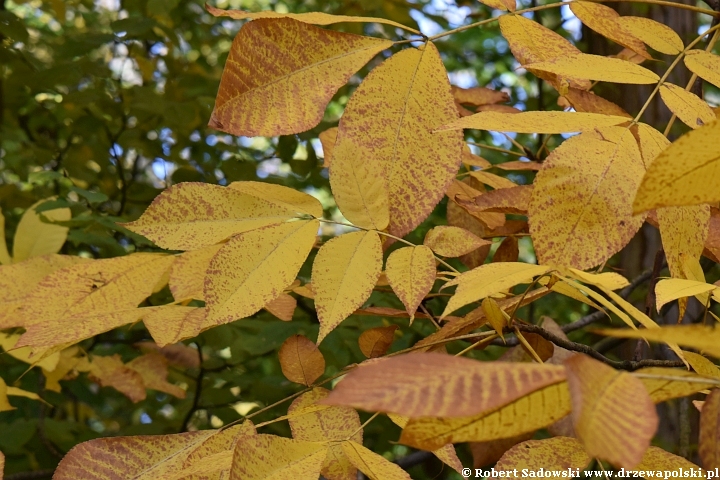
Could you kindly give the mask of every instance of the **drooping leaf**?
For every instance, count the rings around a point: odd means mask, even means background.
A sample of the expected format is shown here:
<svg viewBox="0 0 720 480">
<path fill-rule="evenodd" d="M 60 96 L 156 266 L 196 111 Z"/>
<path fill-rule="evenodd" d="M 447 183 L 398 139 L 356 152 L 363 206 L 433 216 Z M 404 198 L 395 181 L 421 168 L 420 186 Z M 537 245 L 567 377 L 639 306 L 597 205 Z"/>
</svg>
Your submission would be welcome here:
<svg viewBox="0 0 720 480">
<path fill-rule="evenodd" d="M 230 476 L 230 480 L 256 480 L 290 478 L 307 479 L 319 477 L 321 469 L 327 454 L 327 445 L 323 442 L 308 442 L 288 439 L 271 435 L 261 434 L 241 437 L 236 444 Z"/>
<path fill-rule="evenodd" d="M 714 54 L 703 50 L 690 50 L 685 54 L 684 62 L 688 69 L 710 83 L 720 88 L 720 56 Z"/>
<path fill-rule="evenodd" d="M 499 336 L 502 336 L 503 330 L 507 324 L 508 320 L 496 301 L 489 297 L 483 300 L 481 306 L 489 323 Z"/>
<path fill-rule="evenodd" d="M 58 253 L 67 238 L 68 227 L 42 222 L 41 216 L 50 221 L 66 221 L 71 219 L 71 212 L 69 208 L 62 208 L 44 211 L 40 213 L 36 212 L 36 208 L 46 200 L 41 200 L 27 209 L 21 218 L 15 234 L 13 248 L 13 262 L 18 263 L 29 258 Z"/>
<path fill-rule="evenodd" d="M 408 314 L 412 317 L 425 296 L 429 293 L 433 286 L 436 276 L 436 261 L 431 249 L 424 245 L 420 246 L 401 248 L 391 253 L 386 262 L 386 273 L 388 281 L 394 292 L 403 303 Z"/>
<path fill-rule="evenodd" d="M 622 28 L 633 36 L 641 40 L 653 49 L 665 54 L 672 55 L 676 55 L 684 49 L 684 45 L 682 39 L 673 29 L 666 25 L 650 18 L 631 16 L 623 16 L 615 18 Z"/>
<path fill-rule="evenodd" d="M 435 128 L 458 118 L 445 69 L 435 46 L 430 43 L 423 47 L 402 50 L 373 70 L 364 80 L 351 97 L 341 119 L 330 172 L 330 182 L 340 209 L 347 216 L 347 211 L 370 202 L 356 200 L 358 193 L 344 201 L 336 182 L 346 185 L 354 172 L 368 170 L 367 175 L 375 175 L 376 167 L 363 167 L 362 164 L 378 163 L 385 183 L 389 208 L 389 233 L 402 237 L 416 227 L 434 208 L 453 179 L 460 164 L 462 148 L 462 133 L 458 131 L 434 133 Z M 356 224 L 371 228 L 385 228 L 379 220 L 375 226 Z M 359 186 L 367 182 L 366 176 L 360 175 Z"/>
<path fill-rule="evenodd" d="M 458 285 L 457 290 L 448 303 L 442 316 L 444 317 L 461 307 L 522 283 L 530 283 L 534 277 L 545 274 L 550 268 L 545 266 L 528 264 L 516 262 L 509 262 L 505 263 L 495 263 L 483 265 L 461 275 L 446 283 L 443 288 Z"/>
<path fill-rule="evenodd" d="M 282 371 L 286 378 L 291 381 L 309 386 L 325 372 L 325 361 L 323 356 L 315 344 L 302 335 L 293 335 L 284 342 L 279 351 L 279 358 Z"/>
<path fill-rule="evenodd" d="M 346 405 L 370 411 L 390 412 L 410 417 L 430 416 L 435 417 L 462 417 L 499 407 L 542 387 L 563 381 L 564 373 L 561 367 L 549 365 L 521 365 L 499 362 L 481 362 L 434 353 L 417 353 L 376 360 L 352 370 L 322 403 L 332 405 Z M 491 385 L 503 385 L 496 389 Z"/>
<path fill-rule="evenodd" d="M 537 175 L 529 208 L 530 230 L 539 261 L 544 264 L 570 266 L 580 269 L 595 267 L 614 254 L 627 244 L 644 222 L 643 216 L 633 216 L 630 200 L 635 193 L 644 172 L 642 159 L 636 143 L 630 131 L 620 127 L 607 127 L 594 132 L 583 133 L 567 140 L 550 155 Z"/>
<path fill-rule="evenodd" d="M 375 231 L 362 231 L 344 234 L 329 241 L 322 246 L 315 259 L 312 271 L 312 282 L 315 295 L 315 304 L 320 324 L 319 343 L 338 325 L 364 303 L 370 295 L 381 272 L 382 266 L 382 248 L 379 236 Z"/>
<path fill-rule="evenodd" d="M 716 329 L 711 326 L 697 325 L 674 325 L 672 326 L 666 326 L 656 329 L 626 330 L 628 329 L 610 329 L 598 330 L 597 333 L 609 336 L 625 338 L 641 338 L 653 342 L 662 342 L 664 343 L 673 342 L 681 346 L 697 349 L 702 352 L 720 359 L 720 329 Z"/>
<path fill-rule="evenodd" d="M 695 129 L 712 122 L 717 119 L 716 115 L 707 103 L 693 93 L 670 83 L 664 83 L 660 88 L 660 96 L 665 104 L 680 120 L 691 128 Z"/>
<path fill-rule="evenodd" d="M 572 12 L 588 27 L 603 36 L 623 46 L 648 59 L 652 58 L 648 53 L 645 48 L 642 41 L 635 36 L 630 30 L 626 29 L 617 11 L 607 6 L 602 4 L 583 1 L 575 1 L 570 6 Z"/>
<path fill-rule="evenodd" d="M 626 117 L 592 113 L 581 113 L 557 111 L 530 111 L 514 114 L 510 114 L 494 112 L 483 112 L 457 120 L 451 123 L 438 128 L 438 131 L 458 129 L 472 129 L 522 133 L 553 134 L 586 131 L 591 131 L 598 127 L 613 126 L 629 121 Z"/>
<path fill-rule="evenodd" d="M 385 354 L 391 345 L 394 339 L 394 333 L 397 328 L 397 325 L 391 325 L 387 327 L 379 327 L 368 329 L 361 334 L 358 339 L 359 348 L 366 357 L 370 358 L 374 358 L 382 356 Z"/>
<path fill-rule="evenodd" d="M 715 389 L 706 398 L 700 414 L 700 425 L 698 453 L 706 470 L 710 471 L 720 467 L 720 389 Z"/>
<path fill-rule="evenodd" d="M 275 298 L 293 281 L 314 244 L 319 225 L 318 220 L 311 220 L 286 223 L 245 232 L 228 241 L 213 258 L 207 271 L 204 292 L 208 313 L 208 321 L 213 321 L 217 324 L 225 323 L 254 314 Z"/>
<path fill-rule="evenodd" d="M 14 348 L 21 335 L 19 334 L 0 333 L 0 345 L 7 354 L 23 362 L 37 366 L 49 371 L 54 370 L 60 360 L 60 352 L 56 352 L 44 358 L 36 363 L 36 359 L 30 359 L 34 350 L 30 347 Z"/>
<path fill-rule="evenodd" d="M 660 79 L 654 72 L 638 65 L 619 59 L 581 53 L 570 56 L 559 57 L 549 61 L 522 65 L 533 73 L 539 72 L 550 73 L 563 77 L 627 84 L 654 84 Z"/>
<path fill-rule="evenodd" d="M 615 272 L 592 273 L 586 272 L 572 268 L 569 269 L 572 276 L 585 283 L 602 287 L 609 290 L 614 291 L 628 286 L 629 282 L 625 277 Z"/>
<path fill-rule="evenodd" d="M 592 92 L 570 87 L 559 100 L 558 104 L 564 107 L 566 106 L 563 102 L 567 101 L 577 112 L 584 112 L 626 117 L 629 119 L 633 117 L 616 104 Z"/>
<path fill-rule="evenodd" d="M 641 461 L 658 426 L 658 418 L 654 405 L 641 381 L 626 372 L 620 372 L 598 361 L 584 355 L 576 355 L 565 361 L 567 377 L 572 403 L 572 416 L 574 428 L 589 455 L 608 461 L 615 466 L 630 469 L 638 465 Z"/>
<path fill-rule="evenodd" d="M 350 461 L 361 471 L 372 480 L 410 480 L 410 476 L 398 466 L 378 454 L 373 452 L 357 442 L 351 440 L 340 443 L 342 450 Z"/>
<path fill-rule="evenodd" d="M 428 231 L 424 239 L 423 244 L 431 249 L 439 255 L 447 257 L 458 257 L 469 253 L 485 245 L 490 245 L 491 242 L 481 239 L 471 232 L 460 227 L 448 226 L 437 226 Z"/>
<path fill-rule="evenodd" d="M 562 437 L 555 437 L 541 440 L 529 440 L 514 446 L 503 455 L 494 467 L 498 470 L 511 470 L 515 469 L 522 470 L 539 471 L 542 467 L 544 471 L 554 472 L 583 469 L 590 463 L 590 458 L 580 442 L 574 438 Z"/>
<path fill-rule="evenodd" d="M 244 25 L 234 39 L 221 81 L 209 126 L 235 135 L 252 136 L 272 136 L 299 133 L 316 126 L 321 120 L 326 107 L 332 97 L 347 80 L 376 54 L 393 44 L 389 41 L 323 29 L 289 18 L 255 20 Z M 279 57 L 266 52 L 283 52 Z"/>
<path fill-rule="evenodd" d="M 137 371 L 123 363 L 119 355 L 116 354 L 111 356 L 93 356 L 76 366 L 79 371 L 87 371 L 90 378 L 97 382 L 104 387 L 111 387 L 117 390 L 126 396 L 132 401 L 136 403 L 146 398 L 146 387 L 143 381 L 142 375 Z"/>
<path fill-rule="evenodd" d="M 0 378 L 0 412 L 14 410 L 15 408 L 9 403 L 8 396 L 19 396 L 36 400 L 42 400 L 36 393 L 26 391 L 16 387 L 8 386 L 2 378 Z"/>
<path fill-rule="evenodd" d="M 714 186 L 720 179 L 720 144 L 714 140 L 720 135 L 720 121 L 716 121 L 685 134 L 658 155 L 649 167 L 640 185 L 633 203 L 633 212 L 641 212 L 659 207 L 695 205 L 720 201 L 720 193 Z"/>
</svg>

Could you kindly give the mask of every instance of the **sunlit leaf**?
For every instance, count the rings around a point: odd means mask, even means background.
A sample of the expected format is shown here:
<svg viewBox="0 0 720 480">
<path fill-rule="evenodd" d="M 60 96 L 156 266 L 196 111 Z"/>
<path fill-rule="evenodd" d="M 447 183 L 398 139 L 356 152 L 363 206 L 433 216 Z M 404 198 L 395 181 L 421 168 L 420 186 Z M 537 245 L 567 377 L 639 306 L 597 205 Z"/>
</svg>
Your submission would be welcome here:
<svg viewBox="0 0 720 480">
<path fill-rule="evenodd" d="M 617 11 L 608 6 L 598 3 L 582 1 L 576 1 L 569 5 L 573 13 L 588 27 L 603 36 L 627 48 L 648 59 L 652 58 L 645 49 L 643 42 L 634 35 L 631 30 L 625 28 L 625 23 L 620 20 L 620 16 Z"/>
<path fill-rule="evenodd" d="M 410 480 L 410 476 L 398 466 L 383 457 L 361 445 L 360 443 L 351 440 L 340 443 L 342 450 L 351 462 L 361 471 L 372 480 Z"/>
<path fill-rule="evenodd" d="M 638 65 L 623 60 L 588 54 L 580 53 L 569 56 L 556 58 L 549 61 L 522 65 L 531 72 L 551 73 L 563 77 L 627 84 L 650 84 L 655 83 L 660 79 L 654 72 Z"/>
<path fill-rule="evenodd" d="M 682 40 L 678 34 L 670 27 L 654 20 L 650 18 L 630 16 L 623 16 L 615 18 L 622 28 L 633 36 L 641 40 L 652 48 L 662 53 L 670 55 L 676 55 L 684 49 L 684 45 Z"/>
<path fill-rule="evenodd" d="M 470 116 L 462 118 L 440 128 L 437 130 L 466 129 L 473 129 L 506 132 L 555 134 L 572 132 L 591 131 L 598 127 L 617 125 L 629 121 L 625 117 L 591 113 L 583 113 L 552 111 L 531 111 L 515 114 L 507 114 L 495 112 L 483 112 Z"/>
<path fill-rule="evenodd" d="M 684 57 L 684 62 L 688 69 L 710 83 L 720 88 L 720 56 L 703 50 L 689 50 Z"/>
<path fill-rule="evenodd" d="M 19 223 L 15 234 L 13 248 L 13 261 L 17 263 L 29 258 L 58 253 L 67 238 L 68 227 L 47 223 L 41 220 L 41 216 L 50 221 L 68 221 L 71 217 L 71 212 L 69 208 L 64 208 L 49 210 L 37 214 L 36 209 L 44 200 L 36 203 L 26 210 Z"/>
<path fill-rule="evenodd" d="M 471 252 L 485 245 L 491 244 L 491 242 L 481 239 L 469 231 L 458 227 L 450 226 L 437 226 L 428 231 L 423 241 L 424 245 L 430 248 L 439 255 L 450 257 L 458 257 Z"/>
<path fill-rule="evenodd" d="M 662 99 L 665 104 L 680 120 L 691 128 L 696 129 L 717 119 L 716 115 L 707 103 L 691 92 L 670 83 L 664 83 L 660 88 L 659 92 Z"/>
<path fill-rule="evenodd" d="M 230 480 L 251 480 L 291 478 L 307 479 L 319 477 L 321 469 L 327 454 L 327 445 L 323 442 L 311 442 L 299 441 L 271 435 L 258 435 L 241 437 L 236 444 L 230 476 Z"/>
</svg>

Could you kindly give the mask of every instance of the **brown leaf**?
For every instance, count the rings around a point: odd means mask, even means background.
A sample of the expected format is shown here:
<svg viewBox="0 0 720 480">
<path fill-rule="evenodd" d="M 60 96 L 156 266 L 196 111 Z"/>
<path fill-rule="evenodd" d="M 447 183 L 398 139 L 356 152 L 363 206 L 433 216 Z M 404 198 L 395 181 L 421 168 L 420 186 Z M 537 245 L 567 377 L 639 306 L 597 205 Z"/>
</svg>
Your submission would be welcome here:
<svg viewBox="0 0 720 480">
<path fill-rule="evenodd" d="M 308 386 L 309 386 L 325 372 L 325 361 L 323 356 L 315 344 L 302 335 L 293 335 L 284 342 L 279 351 L 279 356 L 282 372 L 288 380 Z"/>
<path fill-rule="evenodd" d="M 133 344 L 142 351 L 152 351 L 157 352 L 164 356 L 171 365 L 187 368 L 197 368 L 201 365 L 197 349 L 191 347 L 181 343 L 174 344 L 161 347 L 154 342 L 145 341 Z"/>
<path fill-rule="evenodd" d="M 469 445 L 473 458 L 473 468 L 480 468 L 494 464 L 502 457 L 504 453 L 512 447 L 533 437 L 534 432 L 531 432 L 507 438 L 493 440 L 481 442 L 471 442 Z"/>
<path fill-rule="evenodd" d="M 700 427 L 698 453 L 706 470 L 712 470 L 720 467 L 720 389 L 715 389 L 706 398 L 701 410 L 700 421 Z"/>
<path fill-rule="evenodd" d="M 374 358 L 383 356 L 387 351 L 391 345 L 394 339 L 394 333 L 397 328 L 397 325 L 391 325 L 386 327 L 378 327 L 369 329 L 363 332 L 360 336 L 358 342 L 360 349 L 365 356 L 369 358 Z"/>
<path fill-rule="evenodd" d="M 277 298 L 273 300 L 264 307 L 265 309 L 281 320 L 286 321 L 291 321 L 295 310 L 297 306 L 297 299 L 286 293 L 282 293 Z"/>
<path fill-rule="evenodd" d="M 497 249 L 493 257 L 493 262 L 517 262 L 519 254 L 518 240 L 517 237 L 506 237 L 501 243 Z"/>
<path fill-rule="evenodd" d="M 394 318 L 407 318 L 411 316 L 406 310 L 402 310 L 389 307 L 366 307 L 368 308 L 359 309 L 352 313 L 355 315 L 382 316 Z M 426 314 L 417 312 L 413 315 L 417 318 L 429 318 Z"/>
<path fill-rule="evenodd" d="M 616 104 L 605 99 L 591 92 L 585 90 L 574 88 L 570 88 L 561 98 L 566 99 L 570 105 L 578 112 L 597 113 L 616 116 L 621 116 L 631 118 L 633 117 Z"/>
<path fill-rule="evenodd" d="M 451 90 L 456 101 L 461 104 L 476 106 L 491 104 L 503 103 L 510 100 L 510 96 L 505 92 L 491 89 L 484 87 L 478 87 L 464 88 L 452 85 Z"/>
<path fill-rule="evenodd" d="M 580 469 L 584 469 L 590 462 L 590 458 L 583 448 L 582 444 L 573 438 L 557 437 L 543 440 L 530 440 L 517 445 L 506 452 L 496 465 L 496 470 L 520 469 L 528 469 L 532 471 L 537 471 L 541 469 L 551 472 L 557 472 Z"/>
</svg>

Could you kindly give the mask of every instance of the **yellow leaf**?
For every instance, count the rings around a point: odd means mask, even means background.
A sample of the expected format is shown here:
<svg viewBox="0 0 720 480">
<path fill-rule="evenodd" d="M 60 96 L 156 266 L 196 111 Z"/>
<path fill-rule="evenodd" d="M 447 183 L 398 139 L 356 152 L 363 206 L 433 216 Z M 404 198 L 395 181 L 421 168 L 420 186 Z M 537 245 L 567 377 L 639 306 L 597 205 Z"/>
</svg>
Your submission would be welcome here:
<svg viewBox="0 0 720 480">
<path fill-rule="evenodd" d="M 297 306 L 297 299 L 286 293 L 282 293 L 276 298 L 264 306 L 264 308 L 279 319 L 285 321 L 291 321 Z"/>
<path fill-rule="evenodd" d="M 157 344 L 162 347 L 163 346 L 173 344 L 185 339 L 194 337 L 203 331 L 216 325 L 216 323 L 207 321 L 207 312 L 205 308 L 168 305 L 156 308 L 148 308 L 148 310 L 142 317 L 144 324 Z"/>
<path fill-rule="evenodd" d="M 720 369 L 711 361 L 702 355 L 692 352 L 684 351 L 683 353 L 693 370 L 700 375 L 713 378 L 720 378 Z"/>
<path fill-rule="evenodd" d="M 71 212 L 69 208 L 61 208 L 37 213 L 36 208 L 47 200 L 41 200 L 27 209 L 19 222 L 14 238 L 13 259 L 15 263 L 34 257 L 57 253 L 62 247 L 67 237 L 68 227 L 46 223 L 41 220 L 41 216 L 50 221 L 66 221 L 71 219 Z"/>
<path fill-rule="evenodd" d="M 295 478 L 300 479 L 318 478 L 327 454 L 327 445 L 323 442 L 305 442 L 269 435 L 261 434 L 241 437 L 236 444 L 230 478 L 248 480 L 279 480 Z"/>
<path fill-rule="evenodd" d="M 670 27 L 654 20 L 650 18 L 630 16 L 622 16 L 615 19 L 617 23 L 627 32 L 659 52 L 670 55 L 676 55 L 684 50 L 684 45 L 682 40 L 678 34 Z"/>
<path fill-rule="evenodd" d="M 371 358 L 381 357 L 385 354 L 391 345 L 394 339 L 394 333 L 397 328 L 397 325 L 391 325 L 387 327 L 378 327 L 369 329 L 365 331 L 359 336 L 358 341 L 359 348 L 366 357 Z"/>
<path fill-rule="evenodd" d="M 517 184 L 503 177 L 486 172 L 482 171 L 471 171 L 469 174 L 483 184 L 491 187 L 495 189 L 514 188 L 518 186 Z"/>
<path fill-rule="evenodd" d="M 393 251 L 389 256 L 386 262 L 386 273 L 388 281 L 394 292 L 403 303 L 408 313 L 412 318 L 423 299 L 430 291 L 434 284 L 436 276 L 436 261 L 431 249 L 424 246 L 406 247 Z"/>
<path fill-rule="evenodd" d="M 318 344 L 338 325 L 364 303 L 371 294 L 382 269 L 382 246 L 378 233 L 373 231 L 361 231 L 344 234 L 329 241 L 321 247 L 314 261 L 312 271 L 312 282 L 315 295 L 315 305 L 320 323 L 320 329 L 318 337 Z"/>
<path fill-rule="evenodd" d="M 648 53 L 645 48 L 642 41 L 638 38 L 629 30 L 625 28 L 625 24 L 619 19 L 621 18 L 617 11 L 607 6 L 602 4 L 583 1 L 575 1 L 570 4 L 570 8 L 575 15 L 588 27 L 603 36 L 635 52 L 645 58 L 649 59 L 653 58 Z"/>
<path fill-rule="evenodd" d="M 169 282 L 169 287 L 176 301 L 191 299 L 204 300 L 204 294 L 203 292 L 206 272 L 212 259 L 223 245 L 224 244 L 212 245 L 196 250 L 189 251 L 178 256 L 170 271 Z"/>
<path fill-rule="evenodd" d="M 701 50 L 691 50 L 686 53 L 684 62 L 688 69 L 710 83 L 720 88 L 720 56 Z"/>
<path fill-rule="evenodd" d="M 361 167 L 362 164 L 378 163 L 387 190 L 389 210 L 389 233 L 401 237 L 410 232 L 426 218 L 443 196 L 445 191 L 454 178 L 461 160 L 463 134 L 459 131 L 433 133 L 434 129 L 455 120 L 458 116 L 443 63 L 435 46 L 431 43 L 418 49 L 410 48 L 402 50 L 371 71 L 352 95 L 341 119 L 330 172 L 330 183 L 341 211 L 352 221 L 346 214 L 350 204 L 355 203 L 358 209 L 366 203 L 355 200 L 341 201 L 336 190 L 337 175 L 342 175 L 341 183 L 347 184 L 352 173 L 364 169 L 369 170 L 368 175 L 374 175 L 378 167 L 374 166 Z M 376 221 L 376 228 L 383 228 L 382 221 Z M 371 182 L 361 175 L 366 183 Z"/>
<path fill-rule="evenodd" d="M 580 53 L 571 56 L 559 57 L 549 61 L 522 65 L 532 73 L 541 72 L 553 73 L 557 76 L 626 84 L 652 84 L 659 81 L 659 77 L 652 71 L 640 66 L 623 60 L 588 54 Z"/>
<path fill-rule="evenodd" d="M 658 426 L 658 417 L 653 403 L 641 381 L 626 372 L 620 372 L 598 361 L 584 355 L 575 355 L 564 362 L 567 372 L 567 379 L 572 402 L 572 413 L 573 425 L 579 439 L 590 456 L 606 460 L 615 466 L 630 469 L 639 464 Z"/>
<path fill-rule="evenodd" d="M 209 126 L 239 136 L 273 136 L 300 133 L 314 127 L 321 121 L 326 107 L 332 97 L 349 78 L 379 52 L 393 46 L 391 41 L 378 39 L 323 29 L 288 18 L 274 19 L 259 19 L 245 24 L 235 37 L 224 69 Z M 282 57 L 267 55 L 268 51 L 283 51 Z"/>
<path fill-rule="evenodd" d="M 23 362 L 38 366 L 48 371 L 54 370 L 60 360 L 60 352 L 56 352 L 45 358 L 37 362 L 34 360 L 29 360 L 32 355 L 32 350 L 30 347 L 14 348 L 21 335 L 17 334 L 0 333 L 0 346 L 11 356 Z"/>
<path fill-rule="evenodd" d="M 711 212 L 709 204 L 701 205 L 657 208 L 658 225 L 660 230 L 662 242 L 669 268 L 673 277 L 686 277 L 682 273 L 681 260 L 682 256 L 699 259 L 708 235 Z"/>
<path fill-rule="evenodd" d="M 706 398 L 700 414 L 700 419 L 699 423 L 700 427 L 699 438 L 698 453 L 705 469 L 710 471 L 720 467 L 720 390 L 715 389 Z"/>
<path fill-rule="evenodd" d="M 16 409 L 9 403 L 8 394 L 8 388 L 4 380 L 0 376 L 0 412 L 6 411 L 10 411 Z"/>
<path fill-rule="evenodd" d="M 90 378 L 96 381 L 102 386 L 112 387 L 128 397 L 132 401 L 136 403 L 146 398 L 145 385 L 141 374 L 123 363 L 119 355 L 116 354 L 111 356 L 94 356 L 90 357 L 89 365 L 85 368 L 79 366 L 78 370 L 83 371 L 88 371 Z"/>
<path fill-rule="evenodd" d="M 297 398 L 288 408 L 289 422 L 293 438 L 300 441 L 321 442 L 325 441 L 334 442 L 349 440 L 362 444 L 363 433 L 359 415 L 354 409 L 347 407 L 331 407 L 303 415 L 291 416 L 293 412 L 315 404 L 329 394 L 328 390 L 318 387 Z M 345 455 L 341 446 L 337 444 L 330 444 L 321 472 L 325 478 L 333 479 L 357 478 L 357 470 Z"/>
<path fill-rule="evenodd" d="M 560 382 L 564 379 L 563 367 L 541 364 L 518 364 L 499 362 L 482 362 L 435 353 L 415 353 L 376 360 L 352 370 L 321 403 L 331 405 L 345 405 L 371 411 L 391 412 L 410 417 L 432 416 L 437 417 L 464 417 L 502 406 L 542 387 Z"/>
<path fill-rule="evenodd" d="M 263 182 L 247 181 L 231 182 L 227 188 L 238 191 L 251 196 L 257 199 L 263 200 L 270 204 L 293 212 L 300 215 L 308 215 L 318 218 L 322 218 L 323 214 L 323 208 L 321 203 L 317 199 L 310 195 L 298 190 L 280 185 Z"/>
<path fill-rule="evenodd" d="M 658 471 L 672 471 L 687 472 L 698 471 L 699 467 L 695 464 L 684 458 L 673 454 L 661 448 L 650 446 L 643 457 L 641 462 L 634 470 L 639 472 Z"/>
<path fill-rule="evenodd" d="M 4 234 L 5 230 L 5 218 L 0 211 L 0 232 L 2 232 L 2 235 L 0 235 L 0 264 L 4 265 L 8 265 L 12 263 L 12 260 L 8 252 L 7 248 L 6 239 Z"/>
<path fill-rule="evenodd" d="M 431 452 L 444 463 L 460 473 L 461 473 L 463 466 L 457 456 L 454 446 L 451 444 L 447 444 Z M 387 415 L 395 424 L 404 429 L 410 420 L 406 417 L 391 413 Z"/>
<path fill-rule="evenodd" d="M 473 129 L 506 132 L 549 134 L 567 133 L 585 131 L 591 131 L 598 127 L 607 126 L 613 126 L 627 122 L 629 118 L 595 113 L 582 113 L 558 111 L 531 111 L 513 114 L 493 112 L 483 112 L 454 121 L 437 129 L 439 131 L 457 129 Z"/>
<path fill-rule="evenodd" d="M 703 383 L 704 378 L 690 371 L 669 368 L 657 367 L 651 367 L 638 370 L 634 373 L 642 382 L 651 398 L 654 403 L 660 403 L 671 399 L 685 397 L 701 391 L 714 387 L 713 383 Z M 686 355 L 691 352 L 682 352 Z M 688 362 L 692 363 L 689 357 Z"/>
<path fill-rule="evenodd" d="M 503 330 L 508 322 L 506 315 L 498 305 L 497 301 L 488 297 L 482 301 L 481 307 L 484 312 L 487 319 L 490 324 L 500 337 L 503 335 Z"/>
<path fill-rule="evenodd" d="M 637 192 L 633 205 L 634 212 L 641 212 L 658 207 L 695 205 L 720 201 L 720 190 L 714 187 L 720 179 L 720 144 L 716 140 L 720 134 L 720 120 L 691 131 L 681 137 L 659 154 L 648 169 Z"/>
<path fill-rule="evenodd" d="M 659 312 L 662 306 L 674 300 L 681 298 L 689 297 L 716 290 L 718 288 L 716 285 L 685 279 L 674 278 L 660 280 L 656 285 L 655 290 L 657 311 Z"/>
<path fill-rule="evenodd" d="M 458 257 L 471 252 L 485 245 L 489 245 L 493 243 L 480 238 L 471 232 L 462 228 L 453 226 L 438 226 L 429 230 L 425 236 L 423 244 L 433 250 L 439 255 L 447 257 Z"/>
<path fill-rule="evenodd" d="M 629 119 L 633 117 L 616 104 L 607 100 L 600 96 L 588 91 L 575 88 L 570 88 L 564 94 L 562 98 L 568 102 L 577 112 L 583 112 L 625 117 Z M 561 105 L 561 100 L 559 99 L 558 104 L 564 107 L 568 105 Z"/>
<path fill-rule="evenodd" d="M 213 258 L 207 271 L 204 292 L 208 313 L 208 320 L 217 324 L 226 323 L 252 315 L 278 296 L 283 289 L 292 283 L 315 243 L 319 223 L 317 219 L 308 221 L 297 221 L 245 232 L 228 241 Z"/>
<path fill-rule="evenodd" d="M 613 329 L 597 330 L 597 333 L 609 336 L 625 338 L 641 338 L 653 342 L 661 342 L 666 343 L 673 342 L 679 345 L 700 350 L 700 351 L 717 358 L 720 358 L 720 329 L 716 329 L 712 326 L 696 325 L 674 325 L 661 327 L 657 329 L 628 330 L 622 329 Z"/>
<path fill-rule="evenodd" d="M 506 262 L 483 265 L 464 273 L 447 283 L 443 288 L 457 285 L 458 287 L 455 293 L 450 299 L 442 315 L 444 317 L 463 306 L 500 292 L 519 284 L 530 283 L 534 277 L 545 274 L 551 268 L 546 266 L 528 264 L 516 262 Z"/>
<path fill-rule="evenodd" d="M 337 137 L 338 129 L 337 127 L 332 127 L 320 133 L 318 137 L 321 143 L 323 150 L 323 154 L 324 158 L 323 165 L 324 168 L 329 168 L 331 164 L 334 149 Z"/>
<path fill-rule="evenodd" d="M 400 439 L 401 443 L 424 449 L 433 449 L 449 443 L 485 441 L 512 437 L 546 427 L 566 416 L 571 412 L 570 398 L 567 383 L 563 381 L 534 391 L 502 407 L 469 417 L 449 418 L 437 418 L 427 417 L 411 419 L 403 431 Z"/>
<path fill-rule="evenodd" d="M 64 379 L 75 367 L 80 360 L 80 358 L 76 356 L 79 350 L 79 347 L 71 347 L 59 352 L 59 360 L 56 365 L 52 370 L 43 369 L 43 374 L 45 377 L 45 389 L 60 393 L 62 390 L 59 381 Z"/>
<path fill-rule="evenodd" d="M 325 361 L 323 356 L 315 344 L 302 335 L 293 335 L 286 340 L 281 347 L 278 354 L 282 372 L 288 380 L 308 386 L 323 374 L 325 370 Z"/>
<path fill-rule="evenodd" d="M 255 435 L 256 431 L 253 424 L 249 419 L 240 424 L 223 430 L 217 431 L 194 448 L 190 454 L 183 461 L 182 468 L 173 479 L 179 479 L 194 475 L 207 475 L 214 472 L 226 471 L 228 476 L 232 465 L 232 459 L 235 445 L 241 437 Z"/>
<path fill-rule="evenodd" d="M 596 274 L 585 272 L 570 267 L 570 271 L 573 277 L 585 283 L 600 286 L 613 291 L 623 288 L 629 285 L 628 280 L 620 274 L 613 272 L 605 272 L 598 274 Z"/>
<path fill-rule="evenodd" d="M 410 480 L 410 476 L 398 466 L 390 461 L 366 448 L 359 443 L 352 441 L 343 441 L 341 445 L 342 450 L 350 461 L 361 471 L 372 480 Z"/>
<path fill-rule="evenodd" d="M 585 269 L 597 266 L 617 252 L 628 243 L 643 223 L 644 216 L 633 216 L 630 200 L 635 193 L 644 172 L 643 162 L 633 136 L 629 130 L 619 127 L 607 127 L 594 132 L 586 132 L 568 139 L 559 147 L 553 151 L 536 177 L 529 207 L 530 231 L 540 263 Z"/>
<path fill-rule="evenodd" d="M 168 369 L 168 362 L 165 357 L 158 353 L 148 353 L 132 360 L 126 364 L 126 367 L 133 369 L 140 374 L 145 388 L 157 390 L 179 398 L 185 398 L 185 391 L 178 386 L 172 384 L 167 381 Z"/>
<path fill-rule="evenodd" d="M 357 22 L 380 23 L 390 25 L 418 34 L 419 32 L 402 24 L 383 18 L 355 16 L 335 15 L 319 12 L 299 13 L 301 14 L 289 13 L 280 13 L 270 10 L 258 12 L 250 12 L 239 10 L 223 10 L 206 4 L 205 7 L 208 12 L 217 17 L 224 16 L 239 20 L 250 19 L 271 19 L 290 18 L 305 23 L 317 25 L 329 25 L 337 23 L 350 22 Z"/>
<path fill-rule="evenodd" d="M 570 469 L 575 470 L 582 470 L 587 467 L 591 460 L 580 442 L 576 438 L 560 437 L 539 440 L 531 440 L 515 445 L 502 456 L 495 466 L 495 470 L 510 470 L 517 469 L 523 471 L 527 470 L 536 471 L 542 470 L 550 472 L 566 472 Z"/>
<path fill-rule="evenodd" d="M 707 103 L 694 94 L 678 86 L 668 83 L 664 83 L 660 88 L 660 96 L 665 104 L 680 120 L 691 128 L 696 129 L 717 119 L 716 115 Z"/>
</svg>

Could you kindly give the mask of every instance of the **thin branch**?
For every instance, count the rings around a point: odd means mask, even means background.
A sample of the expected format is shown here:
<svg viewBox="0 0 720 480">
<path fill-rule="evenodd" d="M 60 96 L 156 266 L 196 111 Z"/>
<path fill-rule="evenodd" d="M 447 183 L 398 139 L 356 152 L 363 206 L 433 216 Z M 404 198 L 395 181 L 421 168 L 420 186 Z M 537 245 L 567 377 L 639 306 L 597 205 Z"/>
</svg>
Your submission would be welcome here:
<svg viewBox="0 0 720 480">
<path fill-rule="evenodd" d="M 199 372 L 197 377 L 194 395 L 193 402 L 183 421 L 181 431 L 184 432 L 188 431 L 189 423 L 193 415 L 198 408 L 202 390 L 202 385 L 205 371 L 202 366 L 203 362 L 202 351 L 200 344 L 195 342 L 198 351 L 199 361 Z"/>
</svg>

